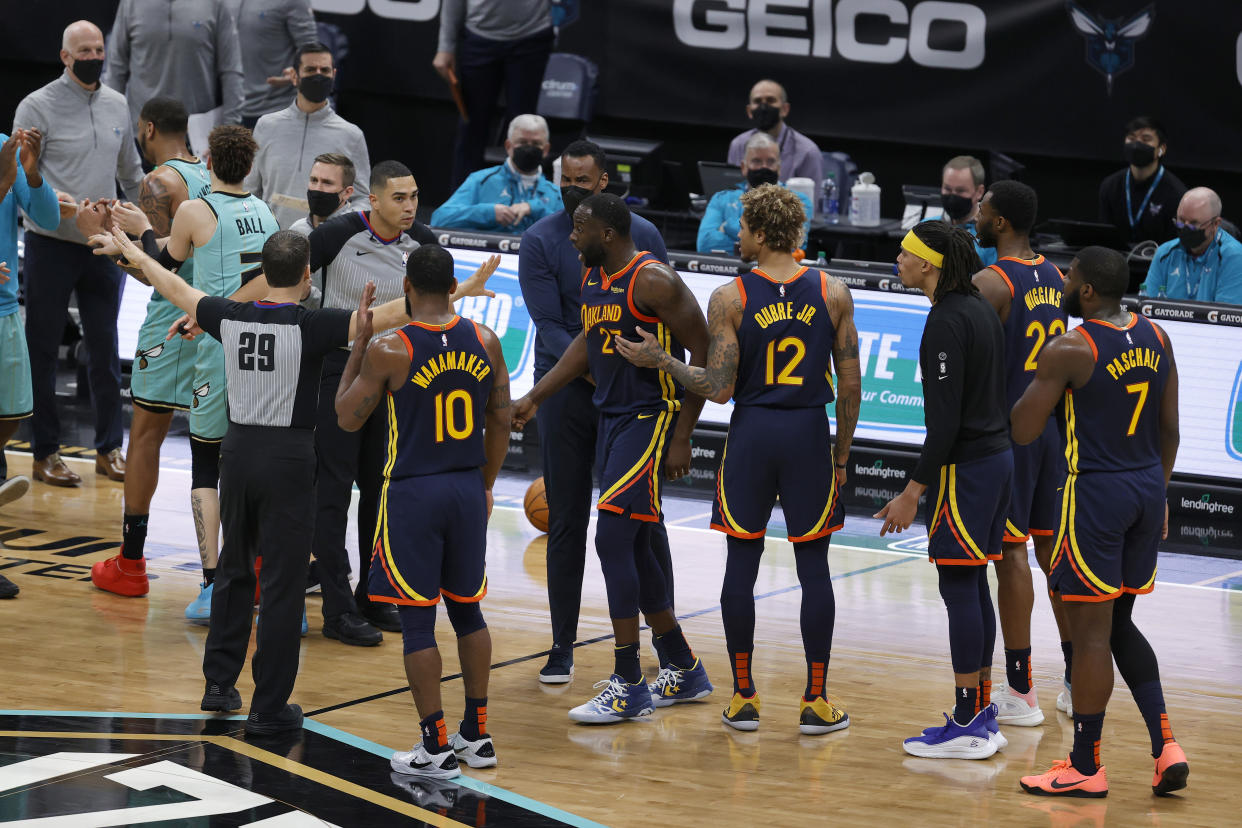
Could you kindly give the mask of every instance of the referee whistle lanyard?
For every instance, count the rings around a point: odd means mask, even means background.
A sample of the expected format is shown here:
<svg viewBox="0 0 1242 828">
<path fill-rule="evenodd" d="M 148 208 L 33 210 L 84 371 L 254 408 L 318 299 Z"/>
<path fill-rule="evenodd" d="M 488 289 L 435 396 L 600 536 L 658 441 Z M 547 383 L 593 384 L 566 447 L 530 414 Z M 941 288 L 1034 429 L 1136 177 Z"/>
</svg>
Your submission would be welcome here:
<svg viewBox="0 0 1242 828">
<path fill-rule="evenodd" d="M 1149 203 L 1165 172 L 1165 168 L 1161 165 L 1138 208 L 1137 212 L 1132 211 L 1131 190 L 1131 185 L 1132 172 L 1130 168 L 1126 168 L 1125 183 L 1126 213 L 1131 229 L 1135 227 Z"/>
</svg>

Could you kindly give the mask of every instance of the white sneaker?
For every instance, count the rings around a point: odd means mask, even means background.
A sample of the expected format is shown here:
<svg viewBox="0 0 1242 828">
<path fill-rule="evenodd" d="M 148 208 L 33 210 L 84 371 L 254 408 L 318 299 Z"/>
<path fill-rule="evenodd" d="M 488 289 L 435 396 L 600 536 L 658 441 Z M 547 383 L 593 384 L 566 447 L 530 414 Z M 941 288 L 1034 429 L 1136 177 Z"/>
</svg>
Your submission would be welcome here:
<svg viewBox="0 0 1242 828">
<path fill-rule="evenodd" d="M 1056 709 L 1065 713 L 1067 717 L 1073 718 L 1072 694 L 1070 685 L 1067 681 L 1058 695 L 1056 702 Z"/>
<path fill-rule="evenodd" d="M 992 696 L 992 702 L 998 707 L 997 722 L 1004 725 L 1032 727 L 1043 723 L 1044 715 L 1038 704 L 1036 689 L 1032 686 L 1028 693 L 1020 694 L 1007 685 L 1002 685 Z"/>
<path fill-rule="evenodd" d="M 460 775 L 460 767 L 453 749 L 448 749 L 440 753 L 434 754 L 429 753 L 420 741 L 411 751 L 394 753 L 390 761 L 391 768 L 398 773 L 422 777 L 442 779 L 454 778 Z"/>
<path fill-rule="evenodd" d="M 612 724 L 622 722 L 628 719 L 647 716 L 654 712 L 654 706 L 649 687 L 643 679 L 634 684 L 627 684 L 619 675 L 615 674 L 608 679 L 598 682 L 594 685 L 595 689 L 603 688 L 602 692 L 589 701 L 570 710 L 569 717 L 573 721 L 585 724 Z"/>
<path fill-rule="evenodd" d="M 22 475 L 17 475 L 6 480 L 0 479 L 0 507 L 23 497 L 31 487 L 30 479 Z M 0 446 L 0 451 L 3 451 L 3 446 Z"/>
<path fill-rule="evenodd" d="M 497 760 L 491 735 L 482 735 L 478 740 L 472 741 L 467 739 L 458 731 L 449 739 L 449 746 L 460 761 L 464 761 L 467 766 L 474 769 L 493 767 L 497 765 Z"/>
</svg>

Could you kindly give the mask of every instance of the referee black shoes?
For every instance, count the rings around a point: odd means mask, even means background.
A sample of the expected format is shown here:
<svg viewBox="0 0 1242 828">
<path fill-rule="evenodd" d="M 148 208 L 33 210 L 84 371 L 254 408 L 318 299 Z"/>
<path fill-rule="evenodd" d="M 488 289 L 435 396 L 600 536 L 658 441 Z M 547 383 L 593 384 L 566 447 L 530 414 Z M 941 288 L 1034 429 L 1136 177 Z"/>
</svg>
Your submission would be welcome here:
<svg viewBox="0 0 1242 828">
<path fill-rule="evenodd" d="M 263 713 L 251 712 L 247 718 L 245 725 L 245 731 L 248 736 L 269 736 L 288 731 L 301 729 L 303 724 L 303 715 L 301 707 L 295 704 L 287 704 L 282 711 L 271 713 Z"/>
<path fill-rule="evenodd" d="M 359 615 L 347 612 L 337 616 L 324 619 L 322 630 L 325 637 L 338 640 L 345 644 L 355 646 L 375 646 L 381 643 L 383 639 L 383 634 Z"/>
<path fill-rule="evenodd" d="M 222 685 L 208 681 L 200 707 L 202 711 L 217 712 L 224 712 L 238 710 L 242 707 L 241 697 L 235 687 Z"/>
<path fill-rule="evenodd" d="M 396 607 L 390 603 L 371 601 L 368 596 L 356 595 L 356 601 L 360 614 L 373 626 L 383 631 L 396 632 L 402 632 L 399 614 Z"/>
</svg>

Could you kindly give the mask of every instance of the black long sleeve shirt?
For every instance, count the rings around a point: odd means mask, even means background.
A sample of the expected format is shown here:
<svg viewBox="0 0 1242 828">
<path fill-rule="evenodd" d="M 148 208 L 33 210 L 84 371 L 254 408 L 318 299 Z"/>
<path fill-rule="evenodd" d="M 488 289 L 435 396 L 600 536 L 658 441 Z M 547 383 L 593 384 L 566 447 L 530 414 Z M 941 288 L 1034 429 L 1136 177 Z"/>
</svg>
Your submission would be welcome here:
<svg viewBox="0 0 1242 828">
<path fill-rule="evenodd" d="M 938 481 L 941 466 L 993 455 L 1010 449 L 1008 415 L 1005 392 L 1005 356 L 1002 325 L 996 312 L 982 296 L 950 293 L 933 306 L 928 314 L 920 346 L 920 362 L 924 395 L 926 439 L 913 480 L 929 486 Z"/>
</svg>

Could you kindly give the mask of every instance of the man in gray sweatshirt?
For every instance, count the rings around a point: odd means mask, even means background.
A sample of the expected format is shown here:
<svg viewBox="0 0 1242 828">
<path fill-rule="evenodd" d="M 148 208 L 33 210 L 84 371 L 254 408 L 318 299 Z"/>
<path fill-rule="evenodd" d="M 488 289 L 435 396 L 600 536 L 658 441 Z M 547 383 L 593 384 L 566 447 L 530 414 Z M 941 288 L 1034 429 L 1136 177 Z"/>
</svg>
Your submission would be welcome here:
<svg viewBox="0 0 1242 828">
<path fill-rule="evenodd" d="M 105 78 L 107 85 L 126 95 L 130 108 L 129 124 L 135 124 L 146 101 L 155 97 L 170 97 L 180 100 L 192 116 L 222 107 L 218 123 L 232 124 L 241 123 L 243 99 L 243 63 L 233 8 L 224 0 L 121 0 L 109 37 L 109 56 Z"/>
<path fill-rule="evenodd" d="M 459 81 L 469 122 L 459 120 L 453 170 L 453 188 L 458 187 L 470 173 L 482 168 L 484 151 L 491 129 L 490 123 L 500 90 L 504 87 L 506 95 L 505 125 L 517 115 L 536 111 L 539 92 L 554 38 L 550 0 L 442 0 L 438 47 L 432 65 L 449 84 Z"/>
<path fill-rule="evenodd" d="M 335 72 L 332 54 L 325 45 L 315 43 L 299 48 L 293 63 L 298 78 L 296 99 L 288 108 L 261 117 L 255 127 L 254 136 L 260 148 L 245 183 L 248 190 L 268 203 L 281 227 L 287 228 L 308 214 L 307 182 L 315 157 L 327 153 L 342 154 L 352 161 L 356 171 L 355 198 L 366 200 L 371 169 L 365 137 L 359 128 L 335 113 L 327 101 L 333 87 Z"/>
<path fill-rule="evenodd" d="M 244 69 L 244 102 L 242 108 L 242 124 L 252 129 L 260 116 L 283 109 L 295 98 L 295 89 L 283 72 L 292 65 L 296 50 L 300 47 L 317 41 L 317 30 L 309 0 L 233 0 Z"/>
<path fill-rule="evenodd" d="M 124 478 L 124 463 L 120 451 L 123 435 L 117 324 L 125 275 L 107 258 L 95 256 L 73 222 L 63 221 L 52 232 L 28 223 L 25 249 L 26 337 L 30 355 L 33 394 L 34 478 L 53 485 L 77 486 L 81 479 L 59 459 L 60 433 L 55 396 L 57 359 L 71 293 L 76 293 L 86 346 L 90 394 L 95 414 L 96 472 L 118 481 Z M 14 130 L 34 127 L 43 135 L 40 173 L 55 190 L 66 192 L 79 202 L 115 199 L 118 178 L 128 199 L 138 200 L 142 174 L 133 135 L 132 121 L 123 95 L 99 83 L 105 55 L 103 33 L 93 24 L 83 19 L 65 29 L 60 56 L 66 71 L 56 80 L 24 97 L 16 110 Z"/>
</svg>

